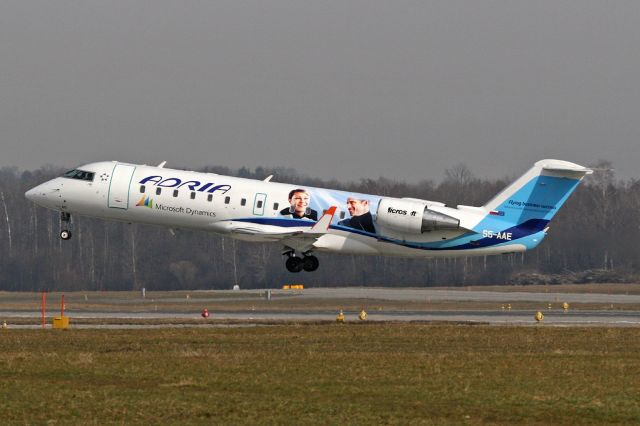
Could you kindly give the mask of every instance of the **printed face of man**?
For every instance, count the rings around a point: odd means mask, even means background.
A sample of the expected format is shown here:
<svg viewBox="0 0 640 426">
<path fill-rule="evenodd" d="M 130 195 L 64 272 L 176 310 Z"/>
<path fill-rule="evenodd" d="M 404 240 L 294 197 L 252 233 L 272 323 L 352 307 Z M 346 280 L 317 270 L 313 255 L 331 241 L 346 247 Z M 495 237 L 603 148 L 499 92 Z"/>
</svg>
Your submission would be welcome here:
<svg viewBox="0 0 640 426">
<path fill-rule="evenodd" d="M 364 214 L 369 211 L 369 205 L 368 200 L 360 200 L 353 198 L 349 197 L 347 200 L 347 208 L 351 216 L 359 216 Z"/>
<path fill-rule="evenodd" d="M 294 209 L 296 215 L 302 217 L 306 212 L 309 202 L 310 197 L 308 193 L 304 192 L 296 192 L 289 201 L 291 205 Z"/>
</svg>

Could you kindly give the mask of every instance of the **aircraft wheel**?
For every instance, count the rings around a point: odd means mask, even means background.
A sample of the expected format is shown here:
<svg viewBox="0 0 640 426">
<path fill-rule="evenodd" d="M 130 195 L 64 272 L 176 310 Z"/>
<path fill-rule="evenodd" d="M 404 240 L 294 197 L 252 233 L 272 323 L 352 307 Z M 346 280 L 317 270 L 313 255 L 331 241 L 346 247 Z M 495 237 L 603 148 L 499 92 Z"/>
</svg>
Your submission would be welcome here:
<svg viewBox="0 0 640 426">
<path fill-rule="evenodd" d="M 311 256 L 305 256 L 303 260 L 303 266 L 304 270 L 308 272 L 312 272 L 318 269 L 319 265 L 319 261 L 316 256 L 309 255 Z"/>
<path fill-rule="evenodd" d="M 291 256 L 287 259 L 285 265 L 288 271 L 290 272 L 297 273 L 303 270 L 304 265 L 304 261 L 300 258 Z"/>
<path fill-rule="evenodd" d="M 62 230 L 60 233 L 60 238 L 63 240 L 68 240 L 70 239 L 72 235 L 70 231 L 66 230 Z"/>
</svg>

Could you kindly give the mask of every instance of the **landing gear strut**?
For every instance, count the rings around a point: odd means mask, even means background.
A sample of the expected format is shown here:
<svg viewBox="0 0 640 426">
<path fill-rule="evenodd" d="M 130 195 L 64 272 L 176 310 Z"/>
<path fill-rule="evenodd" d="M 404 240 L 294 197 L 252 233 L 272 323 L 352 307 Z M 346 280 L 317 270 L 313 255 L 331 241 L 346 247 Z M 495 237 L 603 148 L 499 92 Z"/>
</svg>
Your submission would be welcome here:
<svg viewBox="0 0 640 426">
<path fill-rule="evenodd" d="M 67 229 L 71 227 L 71 217 L 70 213 L 66 212 L 61 212 L 61 218 L 60 216 L 61 223 L 61 227 L 60 238 L 63 240 L 69 240 L 72 235 L 71 230 Z"/>
<path fill-rule="evenodd" d="M 303 257 L 297 257 L 294 251 L 289 251 L 283 254 L 288 256 L 285 265 L 288 271 L 293 273 L 297 273 L 303 270 L 308 272 L 312 272 L 318 269 L 319 265 L 319 260 L 314 256 L 303 253 Z"/>
</svg>

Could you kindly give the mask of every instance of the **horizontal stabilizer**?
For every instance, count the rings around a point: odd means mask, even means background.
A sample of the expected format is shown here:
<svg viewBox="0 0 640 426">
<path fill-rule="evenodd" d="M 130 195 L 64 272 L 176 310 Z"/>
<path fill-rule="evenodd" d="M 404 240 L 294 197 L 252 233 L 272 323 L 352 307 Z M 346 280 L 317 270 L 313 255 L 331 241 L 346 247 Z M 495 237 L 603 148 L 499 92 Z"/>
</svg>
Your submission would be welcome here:
<svg viewBox="0 0 640 426">
<path fill-rule="evenodd" d="M 541 167 L 543 175 L 549 175 L 559 177 L 563 177 L 579 179 L 586 175 L 593 173 L 593 170 L 574 163 L 558 160 L 542 160 L 536 163 L 536 165 Z"/>
<path fill-rule="evenodd" d="M 334 216 L 337 209 L 337 207 L 332 205 L 312 227 L 307 230 L 297 230 L 289 232 L 279 232 L 264 231 L 262 228 L 243 225 L 231 228 L 230 232 L 236 234 L 261 236 L 262 237 L 267 237 L 274 241 L 285 239 L 293 239 L 314 240 L 327 233 Z"/>
</svg>

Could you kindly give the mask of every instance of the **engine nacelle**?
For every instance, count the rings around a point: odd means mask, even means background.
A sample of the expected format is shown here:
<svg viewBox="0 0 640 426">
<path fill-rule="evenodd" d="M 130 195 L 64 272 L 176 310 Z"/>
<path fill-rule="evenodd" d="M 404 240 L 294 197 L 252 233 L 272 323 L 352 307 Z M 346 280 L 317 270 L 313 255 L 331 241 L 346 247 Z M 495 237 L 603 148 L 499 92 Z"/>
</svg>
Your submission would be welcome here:
<svg viewBox="0 0 640 426">
<path fill-rule="evenodd" d="M 426 232 L 437 230 L 455 230 L 459 228 L 459 220 L 452 217 L 429 209 L 426 203 L 421 201 L 385 198 L 380 200 L 377 212 L 376 223 L 380 228 L 387 228 L 405 234 L 420 234 Z"/>
</svg>

